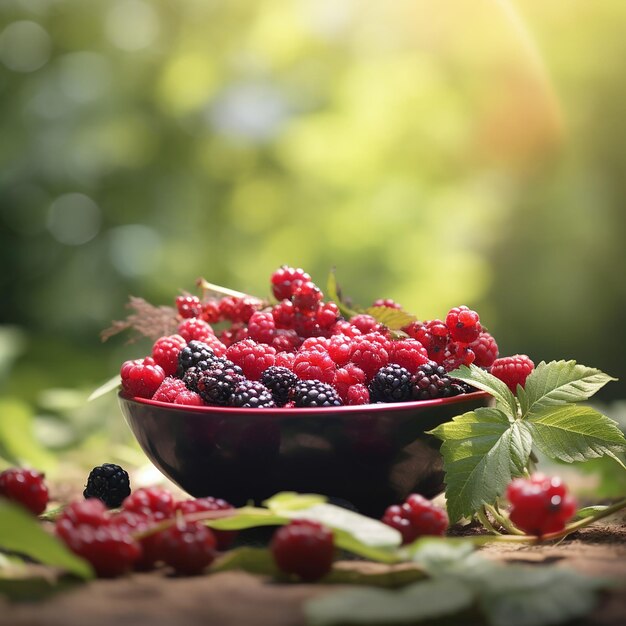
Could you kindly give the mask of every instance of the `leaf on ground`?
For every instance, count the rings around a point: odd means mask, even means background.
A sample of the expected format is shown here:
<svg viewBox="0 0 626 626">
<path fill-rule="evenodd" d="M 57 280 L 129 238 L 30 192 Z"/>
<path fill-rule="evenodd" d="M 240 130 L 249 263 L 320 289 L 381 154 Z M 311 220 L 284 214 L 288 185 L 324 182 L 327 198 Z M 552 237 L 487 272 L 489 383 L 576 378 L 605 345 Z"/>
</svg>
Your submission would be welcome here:
<svg viewBox="0 0 626 626">
<path fill-rule="evenodd" d="M 93 577 L 93 571 L 88 563 L 71 552 L 55 537 L 49 534 L 42 528 L 34 517 L 20 507 L 0 498 L 0 549 L 21 554 L 41 563 L 59 568 L 81 578 L 88 579 Z"/>
<path fill-rule="evenodd" d="M 481 408 L 459 416 L 429 432 L 443 441 L 441 451 L 444 461 L 448 513 L 452 524 L 464 516 L 472 516 L 483 504 L 491 504 L 504 492 L 511 478 L 522 475 L 531 451 L 532 438 L 525 422 L 520 421 L 510 422 L 506 414 L 496 408 Z"/>
<path fill-rule="evenodd" d="M 609 382 L 618 380 L 597 369 L 577 364 L 574 360 L 562 361 L 541 362 L 527 378 L 523 389 L 518 392 L 523 415 L 540 413 L 545 407 L 586 400 Z"/>
<path fill-rule="evenodd" d="M 276 514 L 266 509 L 251 507 L 242 507 L 232 516 L 221 518 L 203 520 L 203 523 L 212 528 L 220 530 L 241 530 L 263 526 L 271 526 L 282 525 L 288 522 L 287 518 Z"/>
<path fill-rule="evenodd" d="M 339 624 L 368 624 L 372 625 L 413 623 L 449 615 L 454 615 L 470 607 L 473 602 L 473 594 L 467 585 L 459 581 L 449 579 L 445 580 L 430 580 L 413 584 L 399 590 L 386 590 L 373 588 L 355 589 L 325 595 L 309 601 L 304 608 L 308 624 L 312 626 L 331 626 Z"/>
<path fill-rule="evenodd" d="M 230 550 L 212 564 L 210 570 L 213 573 L 235 570 L 245 571 L 249 573 L 261 575 L 280 576 L 280 571 L 276 565 L 268 548 L 246 547 L 242 547 L 236 549 Z"/>
<path fill-rule="evenodd" d="M 466 539 L 423 537 L 404 547 L 403 552 L 413 561 L 430 574 L 434 576 L 458 567 L 463 567 L 468 558 L 475 553 L 475 547 L 472 542 Z"/>
<path fill-rule="evenodd" d="M 553 459 L 568 463 L 609 456 L 626 468 L 618 455 L 626 449 L 626 439 L 615 422 L 588 406 L 564 405 L 559 407 L 550 406 L 537 413 L 530 414 L 525 422 L 531 429 L 534 442 L 542 453 Z"/>
<path fill-rule="evenodd" d="M 506 415 L 512 419 L 517 418 L 517 403 L 515 397 L 506 384 L 488 372 L 474 365 L 466 366 L 464 365 L 448 374 L 453 377 L 468 383 L 477 388 L 490 394 L 496 399 L 497 405 Z"/>
</svg>

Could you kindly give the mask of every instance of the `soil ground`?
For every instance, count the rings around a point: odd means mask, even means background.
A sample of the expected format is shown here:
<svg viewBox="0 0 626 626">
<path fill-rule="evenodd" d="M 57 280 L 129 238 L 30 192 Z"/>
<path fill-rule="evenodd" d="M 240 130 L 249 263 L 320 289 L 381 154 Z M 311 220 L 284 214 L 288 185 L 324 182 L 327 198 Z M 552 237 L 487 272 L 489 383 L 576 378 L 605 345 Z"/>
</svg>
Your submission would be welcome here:
<svg viewBox="0 0 626 626">
<path fill-rule="evenodd" d="M 239 572 L 229 572 L 193 578 L 174 578 L 163 570 L 114 580 L 99 580 L 58 593 L 44 601 L 11 604 L 0 597 L 0 626 L 168 626 L 175 624 L 190 626 L 212 624 L 222 626 L 306 626 L 301 606 L 309 599 L 337 590 L 337 586 L 317 584 L 278 584 L 266 578 Z M 584 529 L 555 545 L 524 546 L 501 544 L 492 544 L 482 548 L 482 553 L 490 559 L 529 563 L 539 567 L 546 564 L 556 564 L 573 568 L 583 573 L 612 577 L 618 585 L 603 596 L 597 608 L 584 620 L 576 622 L 577 626 L 624 626 L 626 622 L 626 525 L 622 519 L 613 523 Z M 351 560 L 344 565 L 351 568 L 384 568 L 388 566 Z"/>
</svg>

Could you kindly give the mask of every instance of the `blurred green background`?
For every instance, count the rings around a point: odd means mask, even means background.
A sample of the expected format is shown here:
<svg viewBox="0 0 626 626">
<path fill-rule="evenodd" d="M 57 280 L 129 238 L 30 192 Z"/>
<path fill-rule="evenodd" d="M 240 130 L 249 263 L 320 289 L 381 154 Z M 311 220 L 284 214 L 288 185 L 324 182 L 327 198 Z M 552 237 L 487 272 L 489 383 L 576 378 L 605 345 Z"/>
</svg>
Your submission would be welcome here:
<svg viewBox="0 0 626 626">
<path fill-rule="evenodd" d="M 181 289 L 192 290 L 197 276 L 246 292 L 265 296 L 271 271 L 283 263 L 304 267 L 321 286 L 333 265 L 346 292 L 364 305 L 379 297 L 392 297 L 421 318 L 441 317 L 454 304 L 475 307 L 505 354 L 527 353 L 536 361 L 571 357 L 626 380 L 625 270 L 626 196 L 626 3 L 621 0 L 263 0 L 1 0 L 0 15 L 0 439 L 5 456 L 54 465 L 49 449 L 89 455 L 106 441 L 112 454 L 135 454 L 113 398 L 85 405 L 87 392 L 117 372 L 122 359 L 144 355 L 149 346 L 125 345 L 121 337 L 100 344 L 99 331 L 124 315 L 128 293 L 169 305 Z M 625 384 L 613 382 L 601 395 L 613 417 L 624 420 Z"/>
</svg>

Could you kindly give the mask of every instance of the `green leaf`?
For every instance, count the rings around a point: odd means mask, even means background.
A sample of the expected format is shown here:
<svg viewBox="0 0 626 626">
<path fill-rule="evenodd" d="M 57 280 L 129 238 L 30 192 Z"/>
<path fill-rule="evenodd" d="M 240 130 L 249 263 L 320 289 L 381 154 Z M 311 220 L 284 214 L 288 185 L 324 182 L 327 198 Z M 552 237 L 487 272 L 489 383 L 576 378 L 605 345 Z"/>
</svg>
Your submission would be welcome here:
<svg viewBox="0 0 626 626">
<path fill-rule="evenodd" d="M 90 402 L 99 398 L 116 389 L 120 386 L 121 382 L 121 376 L 117 374 L 107 381 L 101 385 L 90 394 L 87 401 Z"/>
<path fill-rule="evenodd" d="M 533 440 L 541 452 L 553 459 L 569 463 L 607 456 L 616 460 L 621 466 L 626 468 L 617 454 L 626 450 L 626 439 L 615 422 L 592 408 L 584 406 L 565 405 L 556 407 L 548 406 L 538 413 L 529 414 L 528 419 L 524 421 L 532 430 Z"/>
<path fill-rule="evenodd" d="M 475 551 L 475 547 L 472 542 L 465 539 L 423 537 L 404 547 L 405 552 L 411 560 L 421 566 L 431 575 L 437 575 L 459 567 L 464 567 L 464 563 Z"/>
<path fill-rule="evenodd" d="M 341 313 L 347 318 L 349 318 L 359 313 L 359 312 L 346 305 L 342 298 L 336 278 L 336 272 L 335 268 L 331 268 L 327 282 L 327 294 L 330 299 L 336 303 L 339 308 Z"/>
<path fill-rule="evenodd" d="M 327 502 L 327 497 L 315 494 L 301 494 L 294 492 L 280 492 L 262 503 L 263 505 L 275 513 L 280 514 L 284 511 L 290 511 L 308 508 L 316 504 Z"/>
<path fill-rule="evenodd" d="M 609 508 L 607 505 L 598 505 L 594 506 L 590 506 L 582 508 L 577 511 L 575 515 L 575 519 L 582 519 L 593 516 L 598 513 L 602 512 Z"/>
<path fill-rule="evenodd" d="M 599 370 L 581 365 L 572 360 L 568 361 L 561 360 L 547 363 L 541 362 L 527 378 L 524 389 L 518 392 L 523 415 L 540 413 L 545 407 L 586 400 L 609 382 L 617 380 Z"/>
<path fill-rule="evenodd" d="M 249 573 L 261 575 L 269 575 L 277 577 L 281 577 L 281 572 L 275 563 L 270 552 L 267 548 L 249 547 L 242 547 L 236 549 L 230 550 L 212 564 L 210 570 L 213 573 L 235 570 L 245 571 Z"/>
<path fill-rule="evenodd" d="M 375 548 L 392 549 L 401 545 L 402 537 L 398 531 L 379 521 L 335 505 L 325 503 L 321 503 L 308 508 L 294 511 L 289 510 L 281 511 L 281 514 L 292 519 L 305 519 L 319 522 L 334 530 L 345 531 L 361 544 Z"/>
<path fill-rule="evenodd" d="M 0 447 L 6 451 L 8 457 L 19 464 L 26 462 L 31 465 L 44 470 L 48 470 L 56 465 L 56 459 L 35 438 L 33 432 L 34 415 L 32 409 L 22 401 L 9 398 L 0 400 Z"/>
<path fill-rule="evenodd" d="M 481 390 L 489 393 L 496 399 L 497 405 L 501 410 L 513 420 L 517 417 L 517 403 L 515 397 L 511 392 L 505 383 L 500 380 L 486 371 L 474 365 L 463 366 L 451 372 L 448 376 L 456 378 L 468 383 Z"/>
<path fill-rule="evenodd" d="M 243 530 L 263 526 L 272 526 L 283 525 L 289 521 L 285 516 L 278 515 L 266 509 L 251 507 L 242 507 L 232 516 L 223 518 L 203 520 L 203 523 L 212 528 L 220 530 Z"/>
<path fill-rule="evenodd" d="M 479 573 L 474 579 L 480 598 L 480 606 L 491 626 L 540 626 L 563 623 L 585 615 L 593 609 L 597 601 L 597 590 L 607 586 L 607 580 L 587 577 L 563 567 L 547 566 L 539 567 L 519 565 L 494 565 L 494 569 L 483 576 Z"/>
<path fill-rule="evenodd" d="M 43 564 L 57 567 L 86 580 L 93 577 L 93 572 L 89 564 L 69 551 L 62 543 L 53 536 L 44 531 L 35 518 L 20 507 L 0 498 L 0 548 L 27 556 Z"/>
<path fill-rule="evenodd" d="M 456 614 L 472 606 L 473 600 L 473 593 L 465 583 L 450 578 L 420 582 L 396 591 L 372 588 L 348 590 L 319 597 L 307 602 L 304 609 L 308 624 L 312 626 L 332 626 L 336 624 L 407 624 Z"/>
<path fill-rule="evenodd" d="M 444 459 L 447 505 L 451 521 L 455 522 L 463 516 L 471 516 L 484 504 L 491 504 L 503 493 L 512 478 L 523 474 L 532 446 L 532 439 L 526 423 L 521 421 L 510 422 L 508 416 L 497 408 L 480 408 L 475 411 L 465 413 L 429 432 L 443 441 L 441 452 Z"/>
<path fill-rule="evenodd" d="M 417 319 L 414 315 L 410 314 L 404 310 L 392 308 L 384 306 L 368 307 L 364 312 L 374 318 L 378 323 L 382 324 L 391 330 L 399 330 Z"/>
</svg>

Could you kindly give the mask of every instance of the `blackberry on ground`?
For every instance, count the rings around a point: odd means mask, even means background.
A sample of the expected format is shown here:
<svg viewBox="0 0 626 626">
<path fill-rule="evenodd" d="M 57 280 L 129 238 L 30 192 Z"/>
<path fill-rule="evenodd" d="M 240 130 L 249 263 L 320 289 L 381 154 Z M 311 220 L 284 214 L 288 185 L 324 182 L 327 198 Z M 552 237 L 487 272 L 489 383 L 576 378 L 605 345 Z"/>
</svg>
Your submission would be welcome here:
<svg viewBox="0 0 626 626">
<path fill-rule="evenodd" d="M 83 494 L 85 498 L 97 498 L 103 502 L 108 508 L 116 508 L 120 506 L 125 498 L 131 494 L 130 482 L 128 473 L 119 465 L 108 463 L 92 468 L 88 477 L 87 484 L 84 490 Z"/>
<path fill-rule="evenodd" d="M 298 381 L 298 377 L 286 367 L 275 366 L 271 366 L 262 373 L 260 382 L 271 391 L 275 403 L 279 406 L 283 406 L 288 402 L 290 392 Z"/>
<path fill-rule="evenodd" d="M 372 402 L 403 402 L 411 399 L 412 390 L 411 379 L 411 373 L 405 368 L 397 364 L 390 364 L 379 369 L 371 380 L 369 384 L 370 397 Z"/>
<path fill-rule="evenodd" d="M 229 399 L 229 406 L 247 408 L 275 408 L 276 404 L 273 399 L 271 391 L 261 383 L 257 381 L 242 380 L 235 388 Z"/>
<path fill-rule="evenodd" d="M 423 400 L 448 397 L 454 396 L 464 392 L 458 381 L 454 381 L 448 376 L 444 367 L 432 362 L 421 366 L 411 378 L 412 392 L 411 396 L 413 400 Z"/>
<path fill-rule="evenodd" d="M 204 372 L 197 378 L 197 391 L 205 402 L 214 405 L 227 406 L 234 391 L 238 384 L 245 379 L 240 368 L 232 363 L 230 365 L 218 363 L 215 366 Z"/>
<path fill-rule="evenodd" d="M 340 406 L 342 405 L 341 399 L 334 388 L 330 385 L 317 380 L 300 380 L 295 386 L 293 390 L 292 395 L 296 407 L 317 407 Z"/>
<path fill-rule="evenodd" d="M 201 341 L 191 340 L 180 352 L 178 358 L 178 375 L 182 378 L 187 370 L 191 367 L 195 366 L 204 361 L 210 363 L 216 361 L 218 357 L 209 345 Z"/>
</svg>

